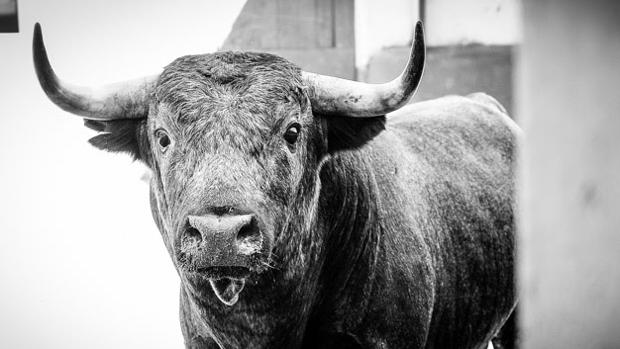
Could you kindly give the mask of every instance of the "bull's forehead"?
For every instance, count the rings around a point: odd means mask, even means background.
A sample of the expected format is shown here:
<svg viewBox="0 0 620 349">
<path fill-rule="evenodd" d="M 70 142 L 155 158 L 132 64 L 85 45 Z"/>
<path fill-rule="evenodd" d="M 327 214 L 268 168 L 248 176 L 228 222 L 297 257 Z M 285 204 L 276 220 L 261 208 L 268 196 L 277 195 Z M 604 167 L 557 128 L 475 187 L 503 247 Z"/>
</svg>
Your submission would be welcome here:
<svg viewBox="0 0 620 349">
<path fill-rule="evenodd" d="M 294 102 L 301 106 L 307 102 L 299 68 L 280 57 L 264 53 L 220 52 L 213 54 L 186 56 L 179 58 L 166 67 L 161 75 L 156 88 L 155 95 L 157 102 L 166 104 L 178 117 L 178 122 L 192 122 L 210 115 L 232 116 L 249 112 L 256 114 L 272 114 L 286 104 Z"/>
<path fill-rule="evenodd" d="M 176 60 L 166 67 L 160 77 L 155 92 L 155 104 L 157 111 L 154 116 L 165 120 L 160 121 L 173 125 L 181 130 L 185 138 L 199 138 L 202 143 L 206 140 L 213 144 L 227 144 L 252 149 L 276 132 L 281 124 L 292 118 L 299 118 L 307 111 L 308 103 L 299 68 L 284 59 L 274 55 L 262 53 L 221 52 L 213 54 L 185 56 Z"/>
</svg>

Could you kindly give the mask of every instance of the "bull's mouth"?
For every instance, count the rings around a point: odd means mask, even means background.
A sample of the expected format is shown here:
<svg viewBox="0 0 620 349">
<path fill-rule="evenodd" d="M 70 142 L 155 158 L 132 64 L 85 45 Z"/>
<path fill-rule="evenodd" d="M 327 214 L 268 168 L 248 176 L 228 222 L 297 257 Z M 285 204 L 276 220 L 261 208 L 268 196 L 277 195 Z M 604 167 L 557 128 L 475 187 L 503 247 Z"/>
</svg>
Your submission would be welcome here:
<svg viewBox="0 0 620 349">
<path fill-rule="evenodd" d="M 219 300 L 224 304 L 228 306 L 234 305 L 239 299 L 239 295 L 243 289 L 245 285 L 245 279 L 241 279 L 231 278 L 226 277 L 219 279 L 208 279 L 212 289 Z"/>
<path fill-rule="evenodd" d="M 232 306 L 237 303 L 245 286 L 246 280 L 265 271 L 269 265 L 266 255 L 261 253 L 256 253 L 249 256 L 241 256 L 235 255 L 227 260 L 221 260 L 217 254 L 223 254 L 217 250 L 213 253 L 207 253 L 199 249 L 193 249 L 183 250 L 181 248 L 177 255 L 177 266 L 179 270 L 186 278 L 198 295 L 202 297 L 208 297 L 211 290 L 216 295 L 218 300 L 227 306 Z M 229 265 L 225 265 L 228 261 Z"/>
<path fill-rule="evenodd" d="M 244 279 L 250 276 L 251 272 L 249 268 L 245 267 L 235 266 L 212 266 L 208 267 L 200 267 L 196 269 L 196 273 L 205 278 L 212 279 L 232 278 L 237 279 Z"/>
<path fill-rule="evenodd" d="M 215 294 L 219 301 L 228 306 L 233 306 L 239 300 L 239 296 L 243 289 L 247 278 L 252 274 L 250 268 L 235 266 L 212 266 L 210 267 L 199 267 L 190 273 L 194 277 L 200 279 L 199 283 L 205 286 L 207 285 L 201 282 L 207 281 L 214 294 Z"/>
</svg>

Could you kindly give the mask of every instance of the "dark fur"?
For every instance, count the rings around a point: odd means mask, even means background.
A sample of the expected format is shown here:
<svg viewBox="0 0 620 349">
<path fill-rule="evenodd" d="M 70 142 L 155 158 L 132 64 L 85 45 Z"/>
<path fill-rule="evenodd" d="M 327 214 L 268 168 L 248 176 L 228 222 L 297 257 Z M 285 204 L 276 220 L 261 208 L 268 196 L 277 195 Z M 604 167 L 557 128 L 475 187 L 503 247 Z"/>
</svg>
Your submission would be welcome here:
<svg viewBox="0 0 620 349">
<path fill-rule="evenodd" d="M 181 57 L 166 68 L 160 78 L 147 120 L 86 123 L 90 127 L 105 133 L 90 140 L 98 148 L 128 152 L 152 168 L 151 199 L 153 214 L 181 278 L 181 322 L 187 348 L 217 348 L 216 340 L 225 348 L 482 348 L 498 331 L 515 306 L 513 274 L 514 254 L 514 148 L 518 131 L 495 100 L 481 93 L 467 97 L 450 97 L 409 106 L 389 116 L 366 119 L 335 118 L 312 114 L 299 69 L 281 58 L 266 54 L 242 53 L 220 53 L 209 55 Z M 177 243 L 185 215 L 221 206 L 243 206 L 259 214 L 265 222 L 263 228 L 270 240 L 270 250 L 261 255 L 265 264 L 250 276 L 237 304 L 227 307 L 216 298 L 207 281 L 190 275 Z M 292 120 L 303 125 L 299 142 L 291 147 L 281 136 Z M 171 134 L 174 143 L 164 152 L 159 151 L 153 131 L 163 127 Z"/>
</svg>

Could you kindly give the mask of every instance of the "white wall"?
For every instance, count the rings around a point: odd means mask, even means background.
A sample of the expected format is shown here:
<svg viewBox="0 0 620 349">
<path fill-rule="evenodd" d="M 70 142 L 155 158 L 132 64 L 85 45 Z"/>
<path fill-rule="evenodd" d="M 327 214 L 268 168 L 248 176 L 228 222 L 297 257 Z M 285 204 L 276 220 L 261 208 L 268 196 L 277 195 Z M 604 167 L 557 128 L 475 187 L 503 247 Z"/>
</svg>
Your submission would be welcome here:
<svg viewBox="0 0 620 349">
<path fill-rule="evenodd" d="M 372 55 L 384 47 L 407 45 L 411 41 L 414 27 L 419 17 L 418 0 L 355 0 L 355 21 L 356 67 L 365 67 Z"/>
<path fill-rule="evenodd" d="M 441 46 L 467 43 L 500 44 L 507 45 L 519 43 L 521 35 L 521 0 L 427 0 L 426 19 L 428 44 L 434 46 Z"/>
<path fill-rule="evenodd" d="M 0 235 L 0 348 L 181 348 L 182 341 L 178 319 L 178 279 L 150 214 L 147 185 L 139 180 L 145 170 L 140 165 L 131 163 L 128 157 L 100 152 L 85 141 L 95 133 L 83 127 L 80 119 L 57 108 L 45 97 L 37 82 L 32 65 L 31 48 L 32 29 L 35 21 L 41 22 L 50 57 L 59 75 L 76 83 L 91 84 L 110 82 L 156 72 L 179 55 L 213 51 L 221 44 L 243 4 L 242 0 L 222 2 L 198 0 L 178 2 L 159 0 L 126 1 L 122 0 L 59 0 L 51 1 L 19 0 L 20 34 L 0 34 Z"/>
</svg>

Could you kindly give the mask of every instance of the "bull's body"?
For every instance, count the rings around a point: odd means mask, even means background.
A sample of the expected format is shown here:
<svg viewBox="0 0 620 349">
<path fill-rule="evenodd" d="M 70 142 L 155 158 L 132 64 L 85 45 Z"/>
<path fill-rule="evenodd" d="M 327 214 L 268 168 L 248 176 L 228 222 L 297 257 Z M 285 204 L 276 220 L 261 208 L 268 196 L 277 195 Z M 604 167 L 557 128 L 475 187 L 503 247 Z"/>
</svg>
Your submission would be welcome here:
<svg viewBox="0 0 620 349">
<path fill-rule="evenodd" d="M 83 89 L 59 80 L 49 63 L 38 25 L 34 28 L 33 53 L 37 74 L 44 91 L 59 107 L 86 118 L 86 125 L 101 133 L 90 142 L 103 150 L 127 152 L 150 168 L 151 211 L 181 280 L 181 324 L 188 348 L 352 348 L 475 349 L 485 347 L 514 309 L 513 160 L 518 129 L 495 100 L 483 94 L 444 98 L 412 105 L 385 116 L 406 104 L 420 82 L 425 55 L 421 23 L 417 24 L 411 58 L 400 76 L 385 84 L 371 85 L 305 72 L 286 60 L 270 54 L 229 52 L 179 57 L 157 75 L 97 89 Z"/>
<path fill-rule="evenodd" d="M 282 273 L 270 271 L 249 283 L 239 303 L 233 308 L 226 307 L 213 296 L 199 304 L 192 301 L 181 287 L 182 323 L 188 347 L 217 347 L 211 336 L 225 348 L 342 348 L 349 347 L 378 348 L 482 348 L 495 335 L 514 307 L 513 261 L 514 255 L 513 193 L 514 149 L 518 129 L 491 97 L 480 94 L 467 97 L 448 97 L 412 105 L 388 116 L 385 130 L 363 147 L 337 154 L 325 162 L 321 171 L 322 186 L 315 234 L 325 236 L 324 247 L 304 246 L 295 258 L 312 260 L 316 273 L 290 283 Z"/>
</svg>

